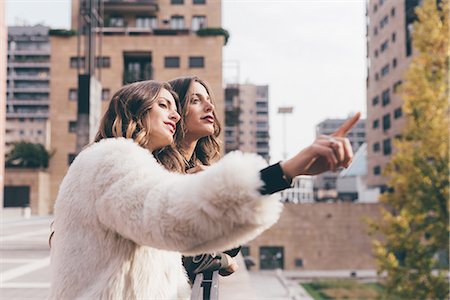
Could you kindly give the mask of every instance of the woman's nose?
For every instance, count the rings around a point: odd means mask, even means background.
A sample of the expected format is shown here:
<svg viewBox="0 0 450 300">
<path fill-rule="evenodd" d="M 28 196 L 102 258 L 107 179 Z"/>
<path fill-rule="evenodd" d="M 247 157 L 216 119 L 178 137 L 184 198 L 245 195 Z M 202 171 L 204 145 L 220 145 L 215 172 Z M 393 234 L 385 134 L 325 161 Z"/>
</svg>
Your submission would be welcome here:
<svg viewBox="0 0 450 300">
<path fill-rule="evenodd" d="M 170 119 L 176 122 L 178 122 L 181 118 L 181 117 L 178 112 L 174 111 L 173 111 L 170 116 Z"/>
<path fill-rule="evenodd" d="M 214 111 L 215 107 L 214 104 L 213 104 L 210 102 L 204 102 L 206 103 L 205 105 L 205 109 L 207 112 Z"/>
</svg>

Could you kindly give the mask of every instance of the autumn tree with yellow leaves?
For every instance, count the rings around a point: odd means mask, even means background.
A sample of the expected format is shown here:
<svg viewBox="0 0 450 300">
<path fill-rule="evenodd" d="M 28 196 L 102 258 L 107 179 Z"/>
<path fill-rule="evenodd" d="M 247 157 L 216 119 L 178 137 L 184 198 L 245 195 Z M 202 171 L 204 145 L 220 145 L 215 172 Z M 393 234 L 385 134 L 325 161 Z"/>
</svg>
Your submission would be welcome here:
<svg viewBox="0 0 450 300">
<path fill-rule="evenodd" d="M 449 244 L 449 38 L 449 1 L 424 0 L 421 6 L 416 8 L 417 21 L 414 23 L 413 34 L 414 57 L 410 65 L 401 88 L 402 97 L 404 101 L 403 111 L 406 117 L 406 126 L 401 138 L 394 142 L 396 150 L 384 172 L 389 179 L 389 191 L 381 195 L 381 202 L 385 204 L 382 213 L 382 221 L 372 224 L 373 232 L 381 234 L 382 238 L 374 242 L 375 253 L 379 273 L 387 275 L 384 282 L 386 288 L 384 297 L 388 299 L 449 299 L 448 266 Z"/>
</svg>

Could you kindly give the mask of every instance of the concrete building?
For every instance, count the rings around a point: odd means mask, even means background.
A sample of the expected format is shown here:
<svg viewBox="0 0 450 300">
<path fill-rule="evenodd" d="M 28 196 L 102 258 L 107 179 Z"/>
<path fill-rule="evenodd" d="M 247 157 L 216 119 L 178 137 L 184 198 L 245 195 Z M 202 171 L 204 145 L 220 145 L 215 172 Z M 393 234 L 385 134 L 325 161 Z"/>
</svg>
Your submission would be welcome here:
<svg viewBox="0 0 450 300">
<path fill-rule="evenodd" d="M 225 125 L 225 151 L 228 152 L 235 150 L 257 153 L 269 161 L 269 110 L 268 85 L 238 84 L 228 84 L 225 90 L 225 108 L 226 112 Z"/>
<path fill-rule="evenodd" d="M 310 176 L 298 176 L 293 179 L 292 185 L 293 187 L 280 192 L 281 197 L 281 201 L 287 203 L 293 203 L 297 204 L 304 203 L 314 203 L 313 178 Z"/>
<path fill-rule="evenodd" d="M 4 187 L 5 157 L 5 126 L 6 120 L 5 116 L 6 102 L 6 80 L 7 72 L 6 55 L 1 55 L 0 58 L 0 186 Z M 7 53 L 7 31 L 5 21 L 5 2 L 0 0 L 0 53 Z M 4 208 L 3 207 L 3 193 L 0 193 L 0 209 Z"/>
<path fill-rule="evenodd" d="M 341 199 L 345 201 L 349 201 L 361 203 L 377 203 L 380 192 L 380 188 L 371 188 L 367 186 L 367 144 L 364 142 L 355 154 L 351 165 L 339 173 L 336 184 L 337 195 L 338 199 Z"/>
<path fill-rule="evenodd" d="M 41 25 L 34 26 L 14 26 L 8 27 L 8 55 L 7 59 L 8 69 L 7 80 L 6 121 L 6 138 L 5 145 L 8 150 L 13 142 L 24 141 L 42 144 L 47 147 L 49 146 L 48 122 L 50 82 L 50 45 L 48 32 L 49 28 Z"/>
<path fill-rule="evenodd" d="M 314 177 L 314 185 L 315 199 L 318 201 L 337 200 L 337 196 L 336 183 L 338 172 L 326 172 L 322 174 Z M 347 137 L 350 141 L 354 153 L 356 153 L 359 148 L 366 141 L 365 120 L 361 118 L 358 122 L 348 134 Z M 316 136 L 325 135 L 330 135 L 336 131 L 347 119 L 327 119 L 316 125 Z"/>
<path fill-rule="evenodd" d="M 376 264 L 372 251 L 372 238 L 367 234 L 368 226 L 366 219 L 379 220 L 380 216 L 380 204 L 354 203 L 315 203 L 313 204 L 286 204 L 278 222 L 259 236 L 243 247 L 242 254 L 255 263 L 251 270 L 283 269 L 300 271 L 305 270 L 364 270 L 376 268 Z"/>
<path fill-rule="evenodd" d="M 189 0 L 105 0 L 103 2 L 105 23 L 103 29 L 99 30 L 103 32 L 101 51 L 101 55 L 97 54 L 97 68 L 101 66 L 102 110 L 106 110 L 109 100 L 113 93 L 125 83 L 147 79 L 168 80 L 178 76 L 197 75 L 207 80 L 215 93 L 217 114 L 222 123 L 224 111 L 222 85 L 222 48 L 224 44 L 224 37 L 220 35 L 199 36 L 195 31 L 201 27 L 221 28 L 221 1 Z M 50 193 L 52 202 L 55 200 L 60 183 L 76 153 L 77 85 L 77 37 L 68 35 L 51 35 L 50 40 L 52 52 L 51 61 L 52 79 L 50 85 L 51 94 L 50 98 L 51 106 L 50 116 L 51 128 L 51 149 L 56 152 L 50 161 Z M 72 28 L 77 29 L 80 0 L 72 0 Z M 80 53 L 84 53 L 83 45 L 80 45 Z"/>
<path fill-rule="evenodd" d="M 405 121 L 402 111 L 403 102 L 398 91 L 403 79 L 405 71 L 410 63 L 413 53 L 411 38 L 412 24 L 416 18 L 414 12 L 420 0 L 397 1 L 393 0 L 378 0 L 367 2 L 366 16 L 367 20 L 367 64 L 368 68 L 367 87 L 367 140 L 368 174 L 367 181 L 370 186 L 380 187 L 383 192 L 388 178 L 382 177 L 382 172 L 393 151 L 393 140 L 401 136 Z"/>
</svg>

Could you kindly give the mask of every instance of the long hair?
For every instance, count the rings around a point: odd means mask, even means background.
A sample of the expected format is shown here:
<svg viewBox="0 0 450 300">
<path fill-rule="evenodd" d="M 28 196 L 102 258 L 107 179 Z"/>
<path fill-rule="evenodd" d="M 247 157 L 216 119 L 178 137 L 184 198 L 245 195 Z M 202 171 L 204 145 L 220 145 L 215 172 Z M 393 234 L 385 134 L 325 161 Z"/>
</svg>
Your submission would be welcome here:
<svg viewBox="0 0 450 300">
<path fill-rule="evenodd" d="M 168 90 L 174 97 L 178 106 L 177 96 L 168 83 L 150 80 L 146 81 L 136 82 L 122 87 L 114 94 L 109 104 L 109 106 L 100 123 L 99 129 L 95 138 L 95 143 L 106 138 L 123 137 L 132 139 L 142 147 L 148 148 L 149 140 L 149 134 L 151 130 L 146 123 L 146 119 L 148 114 L 158 95 L 162 89 Z"/>
<path fill-rule="evenodd" d="M 194 82 L 197 82 L 204 86 L 210 97 L 212 103 L 214 103 L 214 97 L 210 88 L 206 82 L 195 76 L 189 77 L 181 77 L 168 81 L 172 88 L 178 95 L 180 103 L 181 118 L 180 122 L 178 122 L 174 140 L 175 144 L 164 148 L 164 149 L 156 154 L 158 161 L 170 170 L 184 173 L 188 164 L 192 163 L 194 166 L 199 162 L 204 165 L 210 165 L 214 160 L 220 156 L 220 145 L 218 141 L 218 137 L 221 131 L 221 126 L 215 113 L 213 110 L 214 120 L 214 132 L 212 135 L 203 137 L 198 140 L 191 160 L 189 163 L 184 157 L 182 147 L 187 130 L 185 123 L 185 119 L 190 101 L 191 95 L 187 92 Z"/>
</svg>

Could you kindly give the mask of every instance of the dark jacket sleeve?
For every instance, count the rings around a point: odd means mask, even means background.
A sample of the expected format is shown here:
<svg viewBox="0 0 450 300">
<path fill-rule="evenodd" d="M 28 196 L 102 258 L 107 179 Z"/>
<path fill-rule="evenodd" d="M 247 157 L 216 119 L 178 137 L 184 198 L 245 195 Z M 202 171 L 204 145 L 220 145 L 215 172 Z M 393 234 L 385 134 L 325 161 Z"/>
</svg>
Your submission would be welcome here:
<svg viewBox="0 0 450 300">
<path fill-rule="evenodd" d="M 263 182 L 264 182 L 264 186 L 260 190 L 261 194 L 265 195 L 272 194 L 285 189 L 291 188 L 292 180 L 287 179 L 283 172 L 283 171 L 279 163 L 268 166 L 260 171 L 260 176 Z"/>
</svg>

